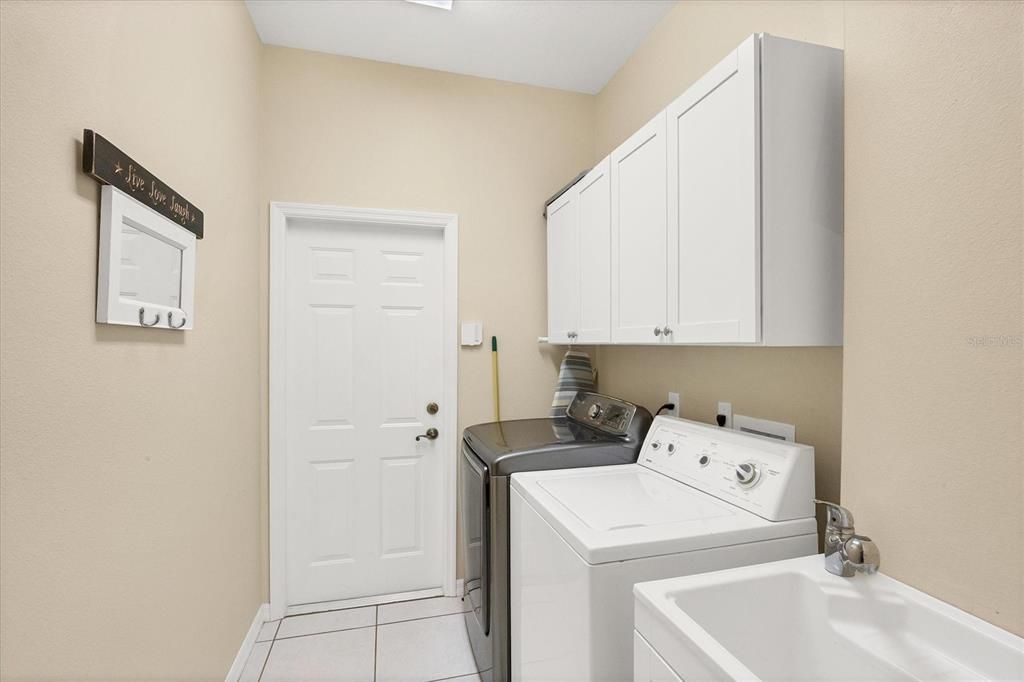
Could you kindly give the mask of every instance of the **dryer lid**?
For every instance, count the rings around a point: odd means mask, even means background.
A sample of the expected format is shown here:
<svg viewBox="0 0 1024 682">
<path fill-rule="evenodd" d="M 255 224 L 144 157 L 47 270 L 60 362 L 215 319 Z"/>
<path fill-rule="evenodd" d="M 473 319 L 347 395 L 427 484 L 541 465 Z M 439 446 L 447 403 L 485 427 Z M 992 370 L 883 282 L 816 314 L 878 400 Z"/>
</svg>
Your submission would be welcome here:
<svg viewBox="0 0 1024 682">
<path fill-rule="evenodd" d="M 463 434 L 464 442 L 489 471 L 491 476 L 504 476 L 517 472 L 635 463 L 641 443 L 638 439 L 611 436 L 563 417 L 516 420 L 479 424 L 468 427 Z"/>
</svg>

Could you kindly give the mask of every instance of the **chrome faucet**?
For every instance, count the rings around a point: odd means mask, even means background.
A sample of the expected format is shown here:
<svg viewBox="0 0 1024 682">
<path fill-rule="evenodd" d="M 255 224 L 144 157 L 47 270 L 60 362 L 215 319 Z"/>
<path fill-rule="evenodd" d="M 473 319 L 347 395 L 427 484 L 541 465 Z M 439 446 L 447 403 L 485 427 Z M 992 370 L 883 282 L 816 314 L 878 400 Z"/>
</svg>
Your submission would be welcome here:
<svg viewBox="0 0 1024 682">
<path fill-rule="evenodd" d="M 835 503 L 815 499 L 816 503 L 824 505 L 828 513 L 828 519 L 825 531 L 824 546 L 825 567 L 828 572 L 844 577 L 852 577 L 858 572 L 872 574 L 878 571 L 880 560 L 880 553 L 874 542 L 868 537 L 855 534 L 853 515 L 849 510 Z"/>
</svg>

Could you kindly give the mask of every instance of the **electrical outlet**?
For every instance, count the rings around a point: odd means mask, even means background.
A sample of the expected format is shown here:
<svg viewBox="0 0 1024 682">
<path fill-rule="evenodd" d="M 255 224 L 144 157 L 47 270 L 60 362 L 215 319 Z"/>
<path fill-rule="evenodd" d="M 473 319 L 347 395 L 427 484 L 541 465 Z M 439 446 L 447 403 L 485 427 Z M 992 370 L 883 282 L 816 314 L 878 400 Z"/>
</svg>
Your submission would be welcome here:
<svg viewBox="0 0 1024 682">
<path fill-rule="evenodd" d="M 675 406 L 670 410 L 668 410 L 664 413 L 675 417 L 679 417 L 681 410 L 681 401 L 680 394 L 675 392 L 669 392 L 667 402 L 672 404 Z"/>
<path fill-rule="evenodd" d="M 733 426 L 732 407 L 730 402 L 718 402 L 716 417 L 716 424 L 718 421 L 717 417 L 724 416 L 724 423 L 718 424 L 724 428 L 732 428 Z"/>
</svg>

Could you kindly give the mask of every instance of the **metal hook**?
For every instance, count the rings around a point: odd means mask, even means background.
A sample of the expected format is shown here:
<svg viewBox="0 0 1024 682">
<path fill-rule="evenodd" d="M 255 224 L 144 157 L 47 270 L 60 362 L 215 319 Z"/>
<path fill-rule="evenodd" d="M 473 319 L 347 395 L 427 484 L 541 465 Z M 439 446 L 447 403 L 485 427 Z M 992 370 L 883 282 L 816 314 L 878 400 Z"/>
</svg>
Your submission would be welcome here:
<svg viewBox="0 0 1024 682">
<path fill-rule="evenodd" d="M 168 312 L 167 325 L 169 328 L 176 329 L 180 329 L 186 325 L 187 319 L 186 315 L 182 315 L 182 319 L 180 324 L 176 325 L 173 324 L 173 312 Z"/>
<path fill-rule="evenodd" d="M 146 327 L 150 327 L 154 326 L 158 324 L 160 320 L 160 313 L 156 313 L 156 316 L 153 322 L 149 323 L 145 322 L 144 316 L 145 314 L 145 308 L 140 306 L 139 311 L 139 321 L 140 325 Z"/>
</svg>

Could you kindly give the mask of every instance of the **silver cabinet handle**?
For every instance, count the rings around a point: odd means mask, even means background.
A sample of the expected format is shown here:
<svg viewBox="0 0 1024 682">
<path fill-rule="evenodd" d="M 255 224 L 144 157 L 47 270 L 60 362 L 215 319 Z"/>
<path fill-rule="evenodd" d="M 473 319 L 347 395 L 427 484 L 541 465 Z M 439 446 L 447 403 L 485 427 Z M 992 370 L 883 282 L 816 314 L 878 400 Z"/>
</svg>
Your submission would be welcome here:
<svg viewBox="0 0 1024 682">
<path fill-rule="evenodd" d="M 666 326 L 663 331 L 663 334 L 666 336 L 670 335 L 673 333 L 671 329 L 670 328 Z"/>
<path fill-rule="evenodd" d="M 659 327 L 655 327 L 653 331 L 654 335 L 657 336 L 661 336 L 662 334 L 662 329 Z"/>
</svg>

